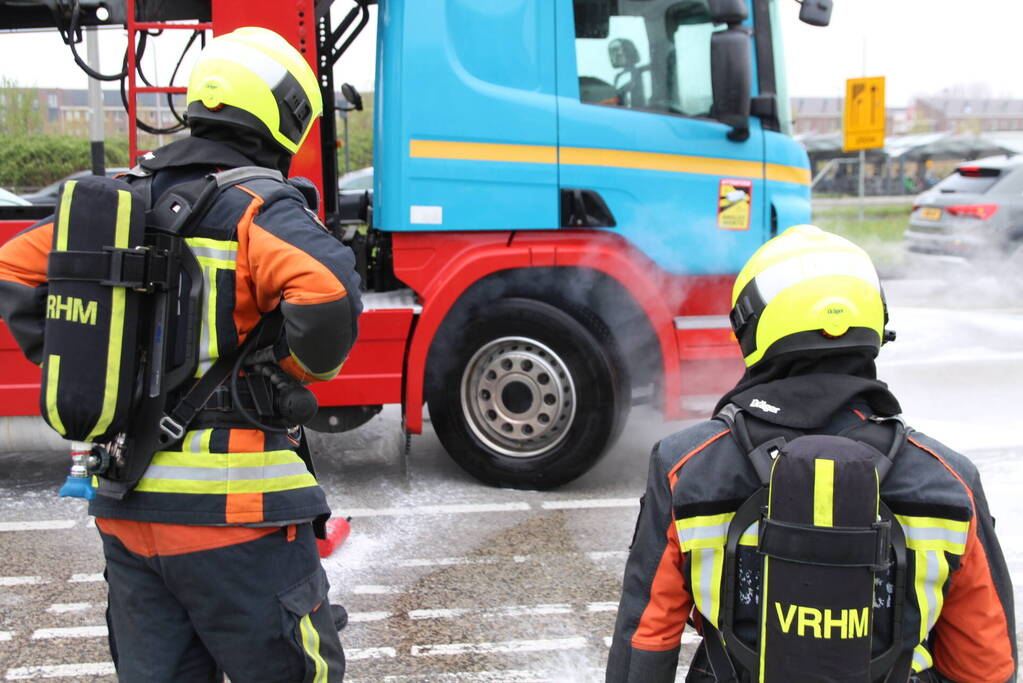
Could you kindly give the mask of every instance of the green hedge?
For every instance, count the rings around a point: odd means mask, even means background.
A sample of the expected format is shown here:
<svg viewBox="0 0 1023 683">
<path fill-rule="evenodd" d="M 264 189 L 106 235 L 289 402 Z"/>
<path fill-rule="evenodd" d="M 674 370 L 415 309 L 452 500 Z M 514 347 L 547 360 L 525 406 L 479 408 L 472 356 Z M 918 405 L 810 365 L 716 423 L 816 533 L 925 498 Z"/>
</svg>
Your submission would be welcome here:
<svg viewBox="0 0 1023 683">
<path fill-rule="evenodd" d="M 0 187 L 25 189 L 42 187 L 74 172 L 91 168 L 90 140 L 68 136 L 16 136 L 0 135 Z M 105 159 L 108 167 L 123 167 L 127 165 L 128 153 L 127 140 L 106 140 L 105 147 Z"/>
</svg>

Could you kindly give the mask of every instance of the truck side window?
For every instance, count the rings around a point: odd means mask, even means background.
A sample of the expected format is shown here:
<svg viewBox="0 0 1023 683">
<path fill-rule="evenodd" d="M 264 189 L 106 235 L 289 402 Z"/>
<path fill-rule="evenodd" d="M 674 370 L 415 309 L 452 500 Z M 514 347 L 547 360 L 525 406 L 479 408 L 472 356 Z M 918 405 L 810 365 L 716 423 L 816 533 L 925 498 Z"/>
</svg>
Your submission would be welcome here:
<svg viewBox="0 0 1023 683">
<path fill-rule="evenodd" d="M 576 21 L 576 55 L 581 101 L 586 103 L 692 116 L 709 116 L 712 99 L 710 65 L 710 38 L 715 28 L 710 22 L 707 0 L 670 0 L 602 2 L 593 0 L 574 0 Z"/>
</svg>

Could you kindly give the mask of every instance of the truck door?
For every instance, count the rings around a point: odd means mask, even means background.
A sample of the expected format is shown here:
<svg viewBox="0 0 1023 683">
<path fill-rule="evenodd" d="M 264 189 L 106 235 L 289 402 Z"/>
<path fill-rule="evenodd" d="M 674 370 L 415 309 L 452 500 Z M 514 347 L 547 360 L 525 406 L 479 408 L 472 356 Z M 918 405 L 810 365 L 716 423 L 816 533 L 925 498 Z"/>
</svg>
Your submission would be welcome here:
<svg viewBox="0 0 1023 683">
<path fill-rule="evenodd" d="M 379 9 L 375 155 L 375 226 L 388 231 L 499 230 L 550 229 L 557 228 L 557 194 L 554 11 L 548 0 L 503 0 L 497 3 L 474 0 L 384 0 Z"/>
<path fill-rule="evenodd" d="M 614 227 L 604 228 L 619 233 L 666 271 L 675 274 L 734 273 L 768 236 L 764 197 L 763 133 L 759 119 L 750 119 L 750 136 L 743 142 L 732 142 L 726 137 L 731 127 L 710 118 L 712 104 L 710 46 L 712 33 L 725 27 L 711 24 L 706 0 L 561 0 L 557 5 L 560 185 L 563 203 L 581 197 L 586 205 L 597 205 L 587 190 L 602 199 L 613 218 Z"/>
</svg>

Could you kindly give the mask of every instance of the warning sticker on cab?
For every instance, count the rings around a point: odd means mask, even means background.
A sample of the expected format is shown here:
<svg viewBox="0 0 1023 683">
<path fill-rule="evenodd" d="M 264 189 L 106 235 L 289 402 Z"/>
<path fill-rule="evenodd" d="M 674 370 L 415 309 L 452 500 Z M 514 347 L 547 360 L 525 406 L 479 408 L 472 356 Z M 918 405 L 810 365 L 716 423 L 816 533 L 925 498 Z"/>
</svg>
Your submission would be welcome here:
<svg viewBox="0 0 1023 683">
<path fill-rule="evenodd" d="M 718 217 L 717 224 L 719 229 L 734 230 L 748 230 L 750 226 L 752 187 L 752 181 L 748 179 L 725 178 L 720 180 L 719 189 Z"/>
</svg>

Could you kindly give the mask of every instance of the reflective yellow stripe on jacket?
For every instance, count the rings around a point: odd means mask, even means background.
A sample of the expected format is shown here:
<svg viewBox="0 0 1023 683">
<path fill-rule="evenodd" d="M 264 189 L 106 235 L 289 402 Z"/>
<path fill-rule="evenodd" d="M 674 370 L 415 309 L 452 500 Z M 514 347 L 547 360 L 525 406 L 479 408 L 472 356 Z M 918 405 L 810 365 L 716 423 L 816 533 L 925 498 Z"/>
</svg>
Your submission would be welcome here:
<svg viewBox="0 0 1023 683">
<path fill-rule="evenodd" d="M 292 450 L 280 450 L 263 452 L 209 453 L 209 440 L 212 429 L 189 431 L 182 443 L 183 451 L 161 451 L 156 453 L 136 489 L 147 492 L 224 495 L 238 493 L 267 493 L 315 486 L 316 482 L 299 456 Z"/>
<path fill-rule="evenodd" d="M 218 240 L 207 238 L 191 237 L 184 240 L 195 256 L 202 270 L 204 287 L 203 312 L 201 319 L 199 361 L 196 376 L 202 376 L 219 356 L 219 344 L 217 332 L 218 300 L 217 275 L 220 270 L 236 270 L 238 244 L 236 241 Z M 230 315 L 231 311 L 224 310 L 224 315 Z"/>
<path fill-rule="evenodd" d="M 919 644 L 914 650 L 912 667 L 917 673 L 932 666 L 931 656 L 924 644 L 930 631 L 936 622 L 943 606 L 945 584 L 949 574 L 949 563 L 946 553 L 959 556 L 965 553 L 969 527 L 969 522 L 932 517 L 909 516 L 896 514 L 896 518 L 905 533 L 907 549 L 914 557 L 914 571 L 911 579 L 920 614 Z"/>
<path fill-rule="evenodd" d="M 675 524 L 682 552 L 689 553 L 691 584 L 690 589 L 698 611 L 717 627 L 720 610 L 720 591 L 728 528 L 736 513 L 729 512 L 720 514 L 697 516 L 677 520 Z M 755 523 L 745 530 L 739 541 L 740 545 L 757 546 L 759 525 Z"/>
</svg>

